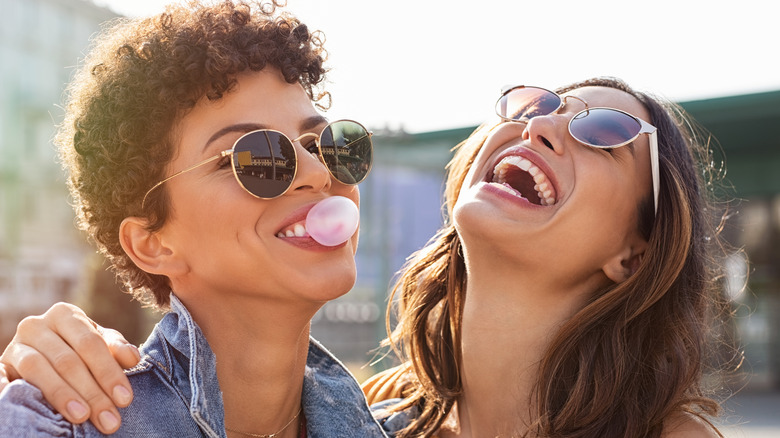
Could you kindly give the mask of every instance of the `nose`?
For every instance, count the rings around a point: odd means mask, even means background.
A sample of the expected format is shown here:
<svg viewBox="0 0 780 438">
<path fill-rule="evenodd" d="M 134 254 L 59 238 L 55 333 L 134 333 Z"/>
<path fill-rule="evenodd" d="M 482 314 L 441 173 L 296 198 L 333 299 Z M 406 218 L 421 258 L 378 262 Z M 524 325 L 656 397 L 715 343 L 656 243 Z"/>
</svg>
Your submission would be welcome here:
<svg viewBox="0 0 780 438">
<path fill-rule="evenodd" d="M 298 168 L 292 187 L 295 192 L 310 191 L 329 191 L 332 183 L 330 173 L 320 158 L 318 152 L 311 152 L 305 148 L 298 142 L 295 143 L 296 150 L 298 157 Z"/>
<path fill-rule="evenodd" d="M 534 117 L 528 121 L 522 135 L 523 140 L 530 140 L 531 144 L 540 147 L 546 147 L 558 154 L 562 154 L 565 146 L 565 142 L 568 137 L 568 119 L 559 114 L 552 114 L 548 115 Z"/>
</svg>

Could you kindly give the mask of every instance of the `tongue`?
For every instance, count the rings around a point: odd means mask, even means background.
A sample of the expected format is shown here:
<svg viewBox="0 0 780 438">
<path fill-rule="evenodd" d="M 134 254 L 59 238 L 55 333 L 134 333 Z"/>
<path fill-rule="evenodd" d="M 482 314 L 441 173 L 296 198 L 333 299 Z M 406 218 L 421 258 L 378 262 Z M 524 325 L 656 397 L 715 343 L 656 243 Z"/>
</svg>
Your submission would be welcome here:
<svg viewBox="0 0 780 438">
<path fill-rule="evenodd" d="M 541 201 L 535 189 L 535 182 L 532 176 L 527 172 L 511 165 L 506 171 L 505 180 L 506 184 L 508 185 L 518 192 L 530 202 L 537 205 L 541 205 Z"/>
</svg>

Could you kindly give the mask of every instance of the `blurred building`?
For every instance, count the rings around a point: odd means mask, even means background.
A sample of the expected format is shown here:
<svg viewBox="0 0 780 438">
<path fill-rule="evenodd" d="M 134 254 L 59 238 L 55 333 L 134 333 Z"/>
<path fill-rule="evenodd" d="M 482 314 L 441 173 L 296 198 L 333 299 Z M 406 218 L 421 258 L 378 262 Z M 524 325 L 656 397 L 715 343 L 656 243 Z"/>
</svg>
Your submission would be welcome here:
<svg viewBox="0 0 780 438">
<path fill-rule="evenodd" d="M 0 0 L 0 143 L 0 343 L 4 345 L 21 317 L 44 310 L 54 302 L 62 300 L 72 301 L 74 292 L 84 277 L 84 260 L 91 252 L 82 236 L 73 225 L 73 212 L 68 202 L 65 179 L 51 142 L 56 124 L 61 121 L 62 111 L 59 106 L 64 88 L 89 42 L 90 36 L 99 29 L 102 23 L 118 16 L 85 0 Z"/>
<path fill-rule="evenodd" d="M 780 120 L 780 91 L 770 92 L 702 100 L 682 103 L 683 107 L 711 132 L 720 144 L 725 155 L 725 180 L 733 186 L 734 206 L 731 210 L 732 215 L 724 228 L 724 235 L 730 244 L 745 252 L 735 252 L 726 263 L 730 270 L 727 282 L 736 307 L 735 325 L 746 356 L 743 372 L 748 375 L 743 382 L 749 387 L 780 390 L 780 137 L 773 132 Z"/>
</svg>

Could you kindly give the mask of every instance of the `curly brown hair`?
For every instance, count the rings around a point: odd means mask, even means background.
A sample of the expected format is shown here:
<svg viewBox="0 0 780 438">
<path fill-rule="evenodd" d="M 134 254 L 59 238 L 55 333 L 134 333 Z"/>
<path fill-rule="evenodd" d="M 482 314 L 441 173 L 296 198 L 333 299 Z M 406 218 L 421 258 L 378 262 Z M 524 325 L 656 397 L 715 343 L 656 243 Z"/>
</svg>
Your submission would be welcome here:
<svg viewBox="0 0 780 438">
<path fill-rule="evenodd" d="M 531 396 L 537 409 L 526 435 L 545 437 L 631 437 L 656 438 L 661 436 L 665 420 L 686 412 L 702 418 L 717 415 L 720 406 L 703 392 L 701 379 L 708 356 L 707 340 L 715 318 L 729 318 L 731 304 L 725 299 L 719 278 L 723 272 L 719 258 L 728 249 L 718 236 L 724 214 L 713 204 L 714 171 L 706 132 L 695 129 L 680 107 L 634 90 L 615 78 L 595 78 L 555 90 L 560 93 L 587 86 L 611 87 L 627 92 L 644 104 L 651 116 L 650 123 L 657 127 L 661 177 L 658 216 L 654 218 L 651 197 L 640 202 L 638 230 L 648 239 L 649 247 L 638 271 L 626 281 L 594 292 L 589 302 L 556 332 L 539 366 L 537 383 Z M 415 405 L 420 415 L 398 436 L 405 437 L 429 437 L 439 429 L 462 392 L 460 369 L 463 298 L 468 280 L 460 238 L 449 218 L 431 242 L 409 259 L 394 289 L 387 315 L 396 312 L 399 322 L 388 339 L 412 371 L 413 383 L 404 389 L 405 400 L 394 408 L 398 411 Z M 476 130 L 458 149 L 447 170 L 446 205 L 450 217 L 467 172 L 494 125 L 486 124 Z"/>
<path fill-rule="evenodd" d="M 269 66 L 279 69 L 288 83 L 300 83 L 315 103 L 330 96 L 319 88 L 326 72 L 324 65 L 327 56 L 321 32 L 312 32 L 296 18 L 277 9 L 281 4 L 273 3 L 223 1 L 212 5 L 190 1 L 185 4 L 171 4 L 158 16 L 136 19 L 121 19 L 110 24 L 95 40 L 92 48 L 68 89 L 65 119 L 55 139 L 64 165 L 69 172 L 69 186 L 80 227 L 96 242 L 99 251 L 109 259 L 119 278 L 139 301 L 161 308 L 168 307 L 170 287 L 167 277 L 147 273 L 136 267 L 121 247 L 118 234 L 122 219 L 133 216 L 147 218 L 150 230 L 159 230 L 169 214 L 166 190 L 154 190 L 142 207 L 145 192 L 162 178 L 174 151 L 173 126 L 202 98 L 217 100 L 234 88 L 237 74 L 247 71 L 259 71 Z"/>
</svg>

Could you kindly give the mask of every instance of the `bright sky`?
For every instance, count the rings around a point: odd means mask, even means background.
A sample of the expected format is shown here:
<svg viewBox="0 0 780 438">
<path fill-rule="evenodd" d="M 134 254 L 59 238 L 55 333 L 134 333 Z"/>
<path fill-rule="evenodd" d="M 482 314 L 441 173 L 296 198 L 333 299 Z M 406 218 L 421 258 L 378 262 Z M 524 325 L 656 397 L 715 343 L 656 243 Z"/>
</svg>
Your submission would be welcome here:
<svg viewBox="0 0 780 438">
<path fill-rule="evenodd" d="M 637 2 L 622 0 L 487 0 L 483 1 L 443 0 L 288 0 L 288 9 L 312 28 L 324 31 L 331 69 L 328 88 L 333 97 L 333 107 L 327 114 L 329 118 L 346 117 L 356 119 L 375 129 L 383 127 L 419 132 L 475 125 L 492 116 L 492 107 L 502 85 L 519 83 L 552 88 L 596 75 L 620 76 L 634 87 L 674 100 L 691 100 L 780 89 L 780 57 L 776 46 L 780 41 L 780 28 L 777 24 L 777 7 L 767 0 L 660 0 Z M 127 15 L 144 15 L 161 11 L 166 0 L 95 0 Z"/>
</svg>

